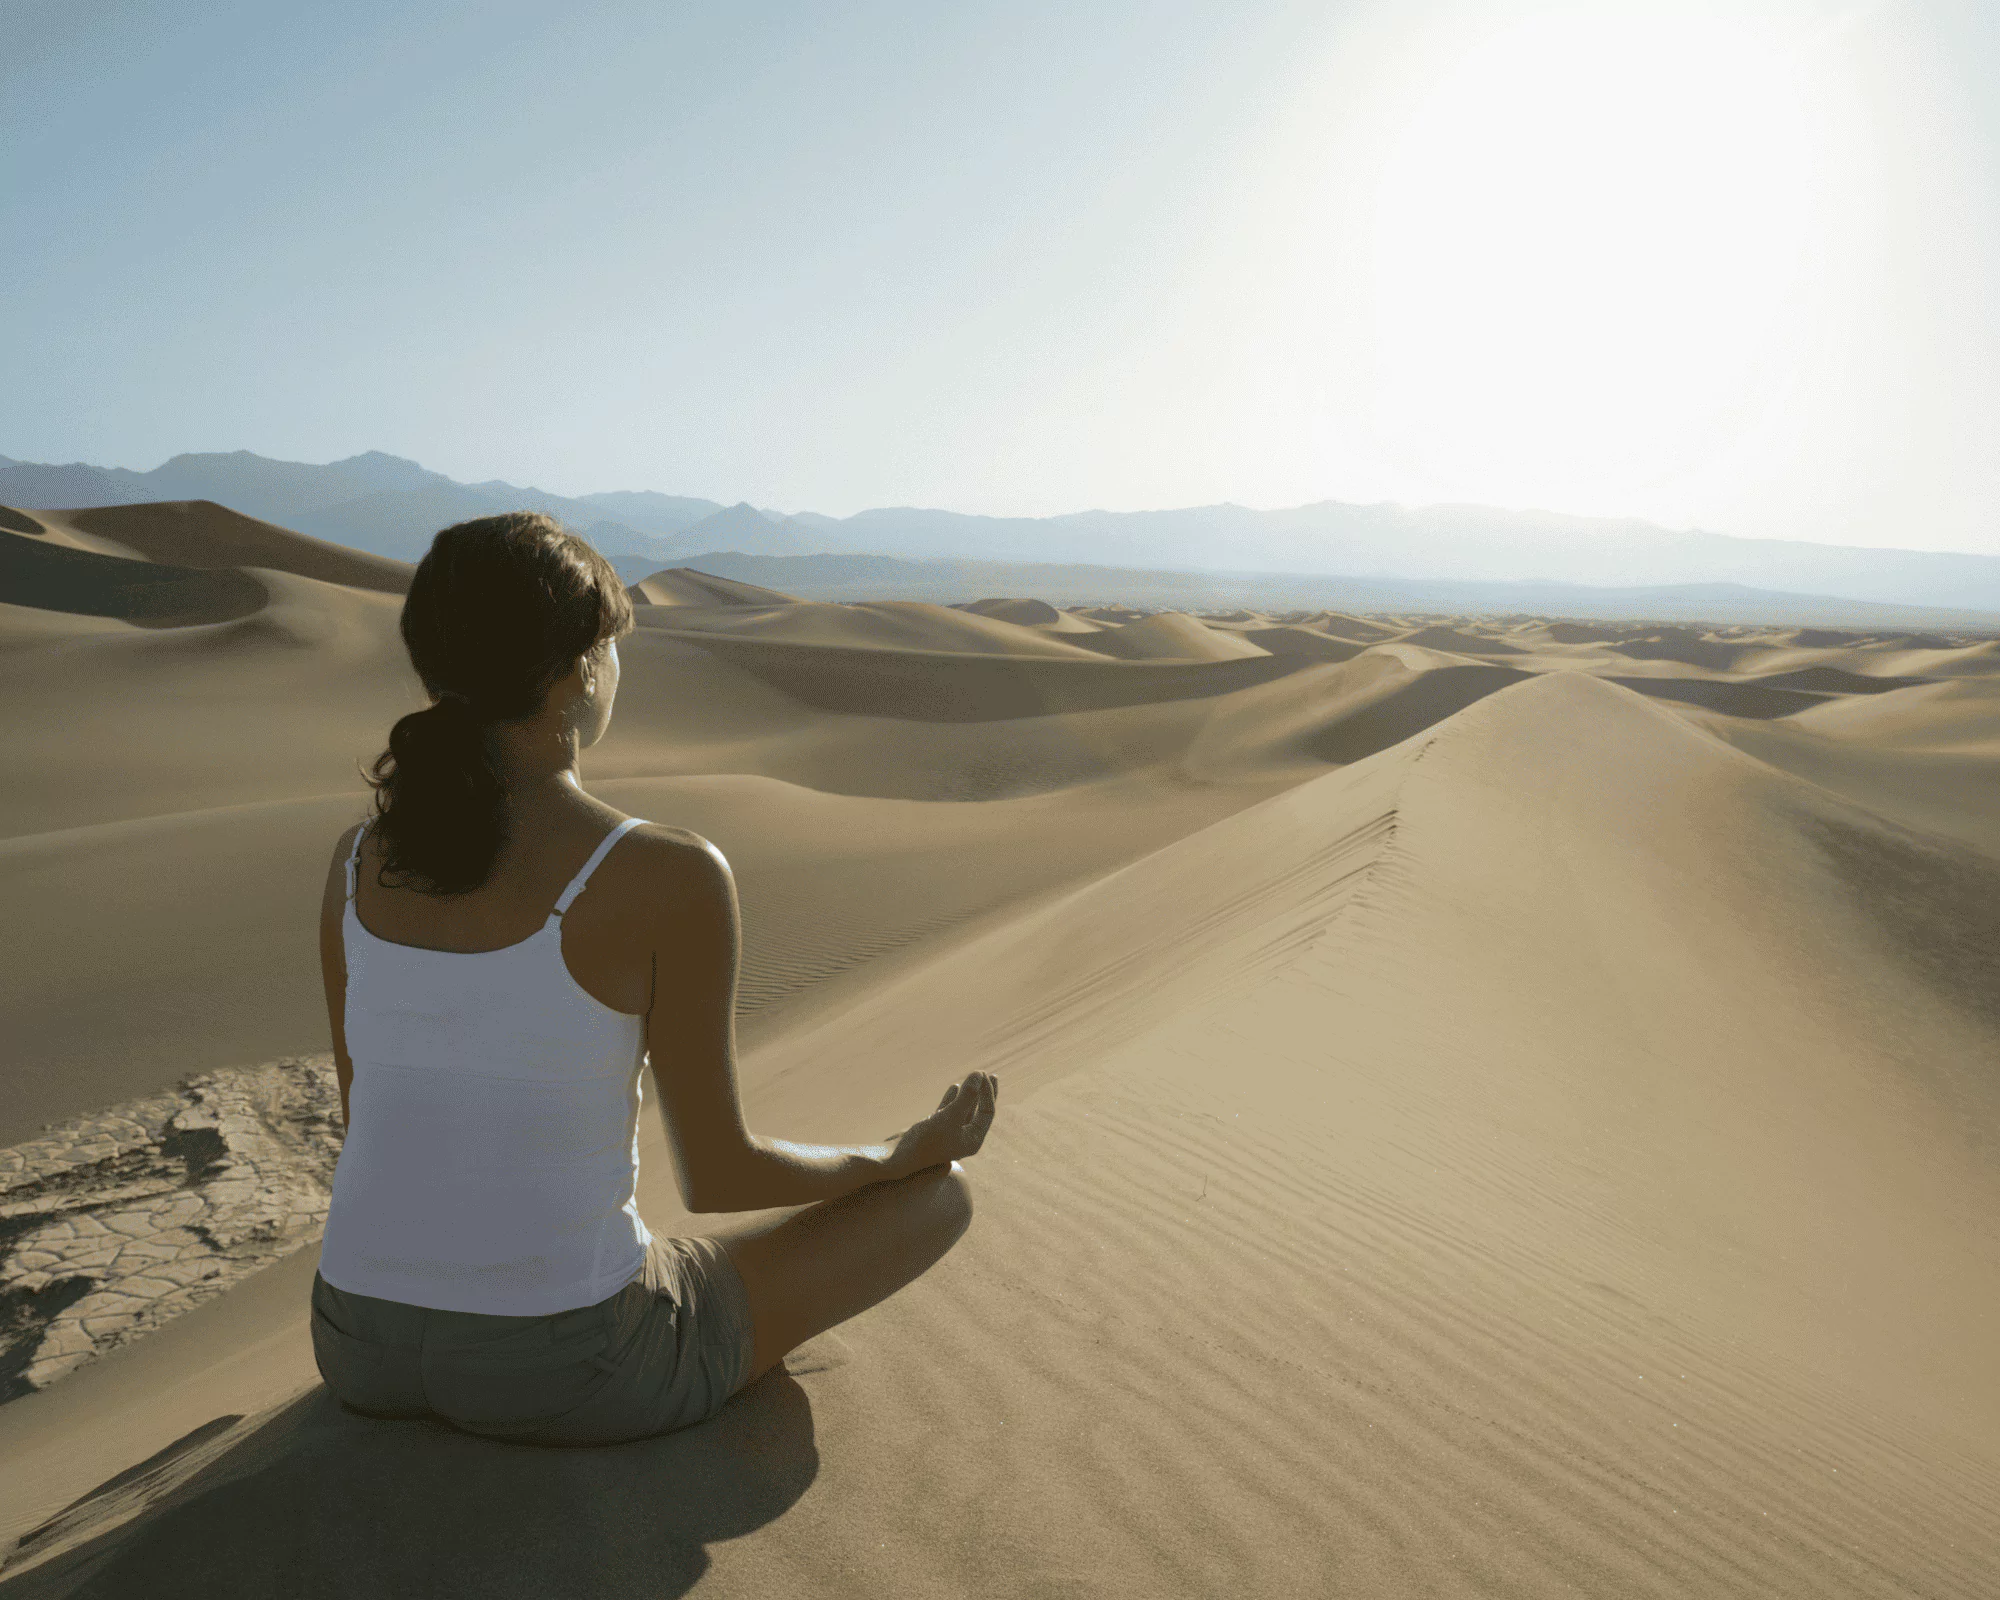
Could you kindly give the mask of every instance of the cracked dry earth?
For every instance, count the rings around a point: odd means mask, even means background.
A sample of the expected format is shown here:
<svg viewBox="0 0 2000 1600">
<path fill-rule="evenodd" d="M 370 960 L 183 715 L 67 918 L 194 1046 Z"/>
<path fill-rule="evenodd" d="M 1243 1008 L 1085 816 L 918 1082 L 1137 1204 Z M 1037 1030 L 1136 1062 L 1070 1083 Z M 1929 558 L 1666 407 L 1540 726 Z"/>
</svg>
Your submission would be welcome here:
<svg viewBox="0 0 2000 1600">
<path fill-rule="evenodd" d="M 196 1074 L 175 1089 L 52 1126 L 39 1138 L 0 1151 L 0 1404 L 34 1391 L 95 1357 L 138 1338 L 317 1237 L 325 1221 L 341 1138 L 338 1088 L 331 1053 Z"/>
</svg>

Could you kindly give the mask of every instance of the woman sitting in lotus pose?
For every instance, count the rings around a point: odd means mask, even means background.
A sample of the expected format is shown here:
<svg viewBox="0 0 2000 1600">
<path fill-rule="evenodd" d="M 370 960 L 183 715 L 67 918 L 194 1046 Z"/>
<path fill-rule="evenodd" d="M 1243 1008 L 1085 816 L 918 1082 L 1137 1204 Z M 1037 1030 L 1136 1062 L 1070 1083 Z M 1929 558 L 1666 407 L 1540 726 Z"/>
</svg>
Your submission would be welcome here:
<svg viewBox="0 0 2000 1600">
<path fill-rule="evenodd" d="M 626 589 L 601 554 L 546 516 L 518 512 L 445 528 L 417 568 L 401 616 L 402 637 L 433 705 L 399 719 L 372 770 L 373 816 L 342 836 L 330 862 L 321 920 L 322 959 L 346 1133 L 312 1297 L 312 1333 L 320 1373 L 345 1404 L 374 1416 L 439 1416 L 478 1434 L 555 1443 L 612 1443 L 701 1422 L 800 1343 L 892 1294 L 940 1258 L 968 1226 L 972 1201 L 960 1161 L 978 1151 L 994 1116 L 996 1080 L 974 1072 L 901 1137 L 873 1146 L 804 1146 L 749 1132 L 738 1101 L 733 1023 L 741 937 L 735 883 L 721 851 L 690 830 L 625 816 L 584 791 L 578 755 L 608 728 L 620 674 L 616 642 L 635 625 Z M 637 1131 L 648 1068 L 670 1134 L 683 1201 L 693 1213 L 804 1207 L 781 1218 L 686 1238 L 653 1235 L 637 1209 Z"/>
</svg>

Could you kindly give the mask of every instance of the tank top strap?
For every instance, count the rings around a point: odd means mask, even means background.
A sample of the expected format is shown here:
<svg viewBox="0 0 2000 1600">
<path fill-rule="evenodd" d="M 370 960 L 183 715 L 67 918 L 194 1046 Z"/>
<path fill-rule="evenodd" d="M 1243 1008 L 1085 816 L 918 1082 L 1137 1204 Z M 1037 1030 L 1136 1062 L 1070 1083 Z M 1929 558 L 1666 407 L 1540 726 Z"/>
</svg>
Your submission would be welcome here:
<svg viewBox="0 0 2000 1600">
<path fill-rule="evenodd" d="M 592 873 L 614 844 L 629 830 L 642 824 L 647 819 L 631 817 L 620 823 L 604 837 L 557 901 L 548 921 L 548 926 L 557 926 L 561 918 L 585 886 Z"/>
<path fill-rule="evenodd" d="M 357 867 L 361 840 L 368 827 L 368 822 L 364 821 L 356 830 L 352 847 L 346 865 L 346 898 L 351 901 L 355 897 L 357 886 Z"/>
</svg>

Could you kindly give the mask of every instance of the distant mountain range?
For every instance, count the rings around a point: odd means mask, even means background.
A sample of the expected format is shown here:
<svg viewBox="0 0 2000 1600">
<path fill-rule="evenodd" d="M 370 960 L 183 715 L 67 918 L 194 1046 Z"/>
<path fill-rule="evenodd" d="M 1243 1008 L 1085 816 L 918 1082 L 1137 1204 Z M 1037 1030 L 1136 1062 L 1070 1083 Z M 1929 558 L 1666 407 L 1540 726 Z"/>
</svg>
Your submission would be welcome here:
<svg viewBox="0 0 2000 1600">
<path fill-rule="evenodd" d="M 638 577 L 681 555 L 722 545 L 773 554 L 801 554 L 820 548 L 811 535 L 745 504 L 727 508 L 711 500 L 628 490 L 574 498 L 497 481 L 463 484 L 402 458 L 374 451 L 325 465 L 279 461 L 241 451 L 181 455 L 146 473 L 83 464 L 45 465 L 0 458 L 0 502 L 30 510 L 207 498 L 254 517 L 371 553 L 412 561 L 421 560 L 438 528 L 505 510 L 544 510 L 574 528 L 620 565 L 621 576 Z M 705 524 L 711 526 L 691 543 L 678 537 Z"/>
<path fill-rule="evenodd" d="M 1043 518 L 999 518 L 911 508 L 883 508 L 838 518 L 630 490 L 566 497 L 497 480 L 465 485 L 407 460 L 375 451 L 325 465 L 278 461 L 240 451 L 178 456 L 151 471 L 0 460 L 0 504 L 47 509 L 203 498 L 352 548 L 406 560 L 420 559 L 440 526 L 506 509 L 546 510 L 591 539 L 628 581 L 710 551 L 766 556 L 873 554 L 923 560 L 984 560 L 1203 573 L 1322 575 L 1353 579 L 1651 589 L 1722 584 L 1857 601 L 1977 612 L 2000 612 L 2000 557 L 1750 539 L 1615 520 L 1450 505 L 1416 508 L 1331 502 L 1267 512 L 1233 505 L 1139 512 L 1088 511 Z"/>
</svg>

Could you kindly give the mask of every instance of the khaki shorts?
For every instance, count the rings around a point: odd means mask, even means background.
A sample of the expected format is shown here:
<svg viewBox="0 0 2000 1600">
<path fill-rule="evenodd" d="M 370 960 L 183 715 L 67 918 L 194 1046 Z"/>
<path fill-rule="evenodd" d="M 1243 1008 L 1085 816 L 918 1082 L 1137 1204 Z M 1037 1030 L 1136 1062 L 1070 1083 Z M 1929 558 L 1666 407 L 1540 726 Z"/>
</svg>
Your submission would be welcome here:
<svg viewBox="0 0 2000 1600">
<path fill-rule="evenodd" d="M 317 1364 L 324 1381 L 347 1406 L 372 1417 L 439 1417 L 466 1431 L 495 1438 L 547 1444 L 603 1444 L 658 1435 L 705 1420 L 746 1382 L 752 1361 L 753 1327 L 743 1279 L 714 1239 L 654 1236 L 638 1277 L 595 1305 L 539 1316 L 511 1316 L 439 1310 L 338 1290 L 315 1273 L 311 1294 L 311 1330 Z"/>
</svg>

